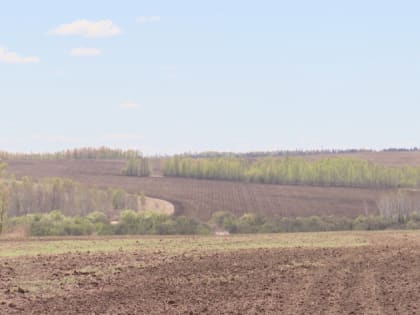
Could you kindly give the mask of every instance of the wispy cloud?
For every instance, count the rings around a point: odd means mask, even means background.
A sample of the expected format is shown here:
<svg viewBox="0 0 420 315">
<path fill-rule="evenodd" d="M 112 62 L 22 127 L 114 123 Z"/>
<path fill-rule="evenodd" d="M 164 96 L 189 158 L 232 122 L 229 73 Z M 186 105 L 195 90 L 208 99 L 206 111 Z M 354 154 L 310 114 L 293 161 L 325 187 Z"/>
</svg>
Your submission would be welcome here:
<svg viewBox="0 0 420 315">
<path fill-rule="evenodd" d="M 25 57 L 21 56 L 16 53 L 8 51 L 8 49 L 3 47 L 0 47 L 0 62 L 10 64 L 24 64 L 33 63 L 37 63 L 41 62 L 39 57 L 31 56 Z"/>
<path fill-rule="evenodd" d="M 64 36 L 75 35 L 92 38 L 109 37 L 121 34 L 121 29 L 110 20 L 88 21 L 90 20 L 77 20 L 67 24 L 63 24 L 49 31 L 50 34 L 59 35 Z"/>
<path fill-rule="evenodd" d="M 124 109 L 138 109 L 142 106 L 140 104 L 129 102 L 125 103 L 121 103 L 119 106 L 119 108 Z"/>
<path fill-rule="evenodd" d="M 70 51 L 69 55 L 74 57 L 89 56 L 97 56 L 101 54 L 102 53 L 101 50 L 100 50 L 96 48 L 85 48 L 79 47 L 81 48 L 74 48 Z"/>
<path fill-rule="evenodd" d="M 136 19 L 137 23 L 149 23 L 158 22 L 162 19 L 161 18 L 160 16 L 140 16 Z"/>
</svg>

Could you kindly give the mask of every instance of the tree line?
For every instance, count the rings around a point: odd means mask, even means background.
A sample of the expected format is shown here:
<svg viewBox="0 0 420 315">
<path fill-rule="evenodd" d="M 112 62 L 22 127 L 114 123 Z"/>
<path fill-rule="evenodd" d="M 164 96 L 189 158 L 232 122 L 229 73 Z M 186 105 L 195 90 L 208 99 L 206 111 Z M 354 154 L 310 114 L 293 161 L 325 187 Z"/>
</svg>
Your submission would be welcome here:
<svg viewBox="0 0 420 315">
<path fill-rule="evenodd" d="M 382 152 L 415 152 L 420 151 L 420 148 L 416 147 L 410 148 L 387 148 L 379 151 L 371 149 L 321 149 L 305 150 L 301 149 L 289 150 L 264 151 L 236 152 L 207 151 L 195 153 L 186 153 L 179 155 L 184 157 L 199 158 L 220 158 L 231 157 L 253 159 L 257 158 L 272 157 L 283 157 L 304 156 L 325 155 L 348 154 L 359 153 Z"/>
<path fill-rule="evenodd" d="M 201 224 L 194 220 L 183 216 L 173 217 L 168 215 L 145 211 L 141 212 L 130 210 L 124 210 L 119 215 L 119 219 L 116 223 L 111 223 L 103 212 L 96 211 L 83 216 L 66 216 L 60 211 L 56 210 L 48 213 L 43 213 L 31 214 L 12 218 L 8 223 L 8 230 L 12 232 L 15 230 L 24 231 L 27 235 L 34 236 L 59 236 L 82 235 L 121 235 L 138 234 L 142 235 L 151 234 L 159 235 L 178 234 L 210 234 L 210 229 L 205 225 Z"/>
<path fill-rule="evenodd" d="M 397 216 L 387 217 L 380 215 L 360 215 L 355 218 L 333 216 L 288 217 L 276 216 L 269 218 L 252 213 L 247 213 L 238 217 L 229 212 L 219 211 L 214 213 L 209 224 L 212 226 L 230 233 L 238 233 L 242 234 L 249 233 L 277 233 L 300 232 L 342 231 L 363 230 L 407 229 L 420 229 L 420 214 L 416 213 L 412 213 L 402 218 Z"/>
<path fill-rule="evenodd" d="M 89 147 L 70 149 L 52 153 L 13 153 L 5 151 L 0 151 L 0 159 L 5 160 L 17 160 L 15 159 L 24 160 L 58 160 L 81 159 L 129 159 L 139 157 L 141 156 L 141 152 L 136 150 L 126 150 L 109 148 L 104 146 L 99 148 Z"/>
<path fill-rule="evenodd" d="M 375 164 L 365 160 L 355 158 L 337 157 L 323 158 L 316 160 L 309 160 L 299 157 L 276 158 L 272 157 L 253 160 L 233 157 L 219 158 L 202 158 L 198 159 L 180 156 L 176 156 L 163 161 L 163 175 L 168 176 L 174 176 L 207 179 L 246 181 L 258 183 L 277 184 L 337 186 L 390 188 L 403 187 L 416 187 L 420 185 L 420 167 L 393 167 Z"/>
<path fill-rule="evenodd" d="M 145 177 L 150 176 L 151 172 L 151 168 L 150 161 L 148 158 L 141 157 L 137 157 L 139 158 L 130 158 L 126 163 L 125 167 L 121 170 L 121 174 L 126 176 L 130 176 Z"/>
<path fill-rule="evenodd" d="M 137 210 L 141 207 L 140 203 L 140 197 L 135 194 L 130 194 L 121 189 L 110 189 L 102 190 L 86 186 L 69 179 L 55 178 L 46 178 L 39 181 L 33 181 L 30 177 L 25 177 L 20 180 L 10 179 L 5 179 L 0 182 L 0 215 L 3 214 L 3 222 L 6 215 L 9 217 L 26 215 L 32 213 L 45 213 L 55 210 L 60 210 L 66 215 L 85 215 L 94 211 L 102 211 L 109 216 L 116 210 L 130 209 Z"/>
<path fill-rule="evenodd" d="M 386 217 L 381 215 L 360 215 L 354 218 L 331 216 L 289 217 L 276 216 L 268 218 L 254 213 L 246 213 L 240 216 L 236 216 L 230 212 L 220 211 L 215 212 L 209 222 L 201 223 L 184 216 L 172 216 L 151 212 L 142 212 L 127 210 L 120 212 L 118 221 L 111 223 L 103 212 L 97 211 L 81 216 L 66 216 L 61 211 L 55 210 L 48 213 L 29 214 L 12 218 L 8 221 L 7 227 L 10 232 L 23 230 L 29 236 L 58 236 L 81 235 L 150 235 L 210 234 L 214 231 L 226 231 L 233 234 L 258 233 L 318 232 L 323 231 L 374 230 L 397 229 L 420 229 L 420 214 L 414 212 L 403 217 L 395 216 Z"/>
<path fill-rule="evenodd" d="M 50 152 L 38 153 L 25 153 L 0 151 L 0 159 L 5 160 L 19 159 L 36 160 L 54 160 L 77 159 L 126 159 L 137 158 L 142 156 L 141 152 L 137 150 L 130 150 L 116 149 L 103 146 L 101 147 L 86 147 L 70 149 L 51 153 Z M 378 151 L 370 149 L 331 149 L 309 150 L 298 149 L 294 150 L 260 151 L 253 151 L 240 153 L 236 152 L 207 151 L 195 153 L 185 153 L 178 156 L 193 158 L 227 158 L 231 157 L 249 159 L 254 159 L 268 157 L 287 157 L 302 156 L 327 155 L 360 153 L 375 152 L 419 152 L 420 148 L 416 147 L 410 148 L 388 148 Z M 155 157 L 158 159 L 164 159 L 168 157 L 163 155 Z"/>
</svg>

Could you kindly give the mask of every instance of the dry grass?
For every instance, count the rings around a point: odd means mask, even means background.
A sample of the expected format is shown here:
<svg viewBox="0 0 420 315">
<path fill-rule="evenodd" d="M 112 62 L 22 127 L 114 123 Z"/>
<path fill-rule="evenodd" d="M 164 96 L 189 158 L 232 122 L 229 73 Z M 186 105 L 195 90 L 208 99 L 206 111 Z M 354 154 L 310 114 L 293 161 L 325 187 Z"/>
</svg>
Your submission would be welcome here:
<svg viewBox="0 0 420 315">
<path fill-rule="evenodd" d="M 211 251 L 223 251 L 257 249 L 291 248 L 300 247 L 327 248 L 368 245 L 369 233 L 357 232 L 325 232 L 321 233 L 300 233 L 278 234 L 239 235 L 222 237 L 216 236 L 149 236 L 105 237 L 78 237 L 38 238 L 0 239 L 0 257 L 11 257 L 79 253 L 87 252 L 91 253 L 140 250 L 146 252 L 193 253 Z"/>
</svg>

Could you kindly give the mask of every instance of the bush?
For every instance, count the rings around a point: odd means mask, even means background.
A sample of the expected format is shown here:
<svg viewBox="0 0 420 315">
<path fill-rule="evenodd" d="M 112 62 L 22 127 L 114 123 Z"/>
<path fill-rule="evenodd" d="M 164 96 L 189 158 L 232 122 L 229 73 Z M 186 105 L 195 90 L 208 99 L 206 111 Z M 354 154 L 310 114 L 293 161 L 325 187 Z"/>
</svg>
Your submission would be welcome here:
<svg viewBox="0 0 420 315">
<path fill-rule="evenodd" d="M 9 222 L 10 229 L 13 229 L 19 227 L 23 227 L 29 231 L 30 235 L 35 236 L 64 236 L 89 235 L 96 232 L 97 233 L 103 230 L 109 224 L 108 222 L 96 223 L 96 224 L 89 219 L 89 216 L 85 217 L 65 217 L 60 211 L 56 210 L 46 214 L 32 214 L 24 216 L 12 218 Z M 99 216 L 99 212 L 93 215 L 95 216 Z"/>
<path fill-rule="evenodd" d="M 100 235 L 151 234 L 157 235 L 192 234 L 199 234 L 203 235 L 210 234 L 212 230 L 209 226 L 215 229 L 223 229 L 233 233 L 273 233 L 353 230 L 381 230 L 393 228 L 406 229 L 420 229 L 420 217 L 412 213 L 406 223 L 402 223 L 398 218 L 386 218 L 382 216 L 365 216 L 361 215 L 354 219 L 333 216 L 289 217 L 279 217 L 265 218 L 252 213 L 246 213 L 239 217 L 235 217 L 231 212 L 219 211 L 214 213 L 207 226 L 185 216 L 172 217 L 167 215 L 153 212 L 137 212 L 133 210 L 125 210 L 120 213 L 120 219 L 118 224 L 112 225 L 108 222 L 105 215 L 101 212 L 93 212 L 86 216 L 66 217 L 60 211 L 56 210 L 46 214 L 33 214 L 11 218 L 8 222 L 9 230 L 23 228 L 33 236 L 63 236 L 96 234 Z"/>
<path fill-rule="evenodd" d="M 87 215 L 86 218 L 92 223 L 97 224 L 101 223 L 104 224 L 108 223 L 108 221 L 105 214 L 104 213 L 99 211 L 95 211 Z"/>
<path fill-rule="evenodd" d="M 264 222 L 261 217 L 251 213 L 246 213 L 239 218 L 236 225 L 238 234 L 239 233 L 255 233 L 259 232 L 261 227 L 264 223 Z"/>
<path fill-rule="evenodd" d="M 152 212 L 140 212 L 140 213 L 130 210 L 126 210 L 121 213 L 119 222 L 116 229 L 116 234 L 159 234 L 163 235 L 174 234 L 190 234 L 207 233 L 209 229 L 190 218 L 183 216 L 173 218 L 165 214 L 161 214 Z"/>
<path fill-rule="evenodd" d="M 231 233 L 236 233 L 237 231 L 236 218 L 231 212 L 225 211 L 218 211 L 214 212 L 210 220 L 210 225 L 214 226 L 218 229 L 222 229 L 230 232 Z"/>
<path fill-rule="evenodd" d="M 416 221 L 412 220 L 409 220 L 406 225 L 406 228 L 409 229 L 415 230 L 416 229 L 420 229 L 420 223 Z"/>
<path fill-rule="evenodd" d="M 98 211 L 88 214 L 87 216 L 69 217 L 64 216 L 61 212 L 56 210 L 46 214 L 32 214 L 24 216 L 12 218 L 9 223 L 11 229 L 21 227 L 26 229 L 34 236 L 52 236 L 89 235 L 93 234 L 106 235 L 111 235 L 116 234 L 120 235 L 131 234 L 156 234 L 160 235 L 183 234 L 209 234 L 211 230 L 208 226 L 201 224 L 194 220 L 185 216 L 173 217 L 163 214 L 151 212 L 138 212 L 131 210 L 125 210 L 120 213 L 119 223 L 115 225 L 110 224 L 103 213 Z"/>
<path fill-rule="evenodd" d="M 210 224 L 219 228 L 224 228 L 231 233 L 273 233 L 296 232 L 340 231 L 349 230 L 382 230 L 392 228 L 420 228 L 420 221 L 416 215 L 412 214 L 409 224 L 401 223 L 398 218 L 386 218 L 382 216 L 365 216 L 361 215 L 354 219 L 344 217 L 328 216 L 294 217 L 282 217 L 278 216 L 269 218 L 265 218 L 254 214 L 247 213 L 238 218 L 227 212 L 215 212 L 210 220 Z"/>
</svg>

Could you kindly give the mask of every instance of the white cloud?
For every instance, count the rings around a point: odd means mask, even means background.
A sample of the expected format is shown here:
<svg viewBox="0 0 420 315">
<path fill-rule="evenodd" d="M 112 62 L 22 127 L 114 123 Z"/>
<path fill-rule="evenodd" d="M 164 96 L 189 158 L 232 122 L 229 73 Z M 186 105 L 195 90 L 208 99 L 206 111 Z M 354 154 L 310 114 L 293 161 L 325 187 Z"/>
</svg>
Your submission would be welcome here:
<svg viewBox="0 0 420 315">
<path fill-rule="evenodd" d="M 97 37 L 108 37 L 117 35 L 121 34 L 121 29 L 110 20 L 88 21 L 90 20 L 77 20 L 67 24 L 63 24 L 49 31 L 50 34 L 60 35 L 64 36 L 69 35 L 77 35 L 90 38 Z"/>
<path fill-rule="evenodd" d="M 25 57 L 21 56 L 16 53 L 8 51 L 9 50 L 3 47 L 0 47 L 0 62 L 10 64 L 23 64 L 34 63 L 38 63 L 40 62 L 40 58 L 32 56 Z"/>
<path fill-rule="evenodd" d="M 120 108 L 125 109 L 139 109 L 141 106 L 139 104 L 135 103 L 127 102 L 129 103 L 123 103 L 119 105 Z"/>
<path fill-rule="evenodd" d="M 161 20 L 160 16 L 140 16 L 136 19 L 137 23 L 146 23 L 159 22 Z"/>
<path fill-rule="evenodd" d="M 101 54 L 102 53 L 101 50 L 100 50 L 96 48 L 84 48 L 80 47 L 78 48 L 74 48 L 69 52 L 70 56 L 78 57 L 83 56 L 97 56 Z"/>
</svg>

